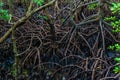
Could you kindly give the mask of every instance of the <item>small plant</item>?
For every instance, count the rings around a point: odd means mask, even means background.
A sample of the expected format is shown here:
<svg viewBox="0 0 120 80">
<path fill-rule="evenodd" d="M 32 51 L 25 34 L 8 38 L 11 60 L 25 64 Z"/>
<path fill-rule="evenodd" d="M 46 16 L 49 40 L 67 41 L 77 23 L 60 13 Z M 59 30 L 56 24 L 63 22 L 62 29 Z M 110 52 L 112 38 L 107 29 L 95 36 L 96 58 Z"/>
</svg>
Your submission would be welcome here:
<svg viewBox="0 0 120 80">
<path fill-rule="evenodd" d="M 3 2 L 0 2 L 0 19 L 2 19 L 8 21 L 11 19 L 11 14 L 8 13 L 8 10 L 5 10 L 2 8 L 4 4 Z"/>
<path fill-rule="evenodd" d="M 120 3 L 112 3 L 112 7 L 111 5 L 110 10 L 111 10 L 113 14 L 118 14 L 119 16 L 120 8 Z M 113 32 L 120 32 L 120 19 L 115 18 L 117 19 L 112 22 L 111 21 L 111 25 L 112 25 L 114 29 Z"/>
<path fill-rule="evenodd" d="M 120 66 L 115 66 L 113 70 L 115 74 L 116 73 L 120 73 Z M 117 57 L 113 59 L 115 60 L 117 64 L 120 64 L 120 57 Z"/>
<path fill-rule="evenodd" d="M 120 52 L 120 44 L 115 44 L 111 46 L 109 46 L 109 49 L 114 50 L 117 52 Z M 120 73 L 120 66 L 118 65 L 119 66 L 115 66 L 113 70 L 115 74 L 116 73 Z M 116 60 L 116 64 L 120 64 L 120 57 L 115 57 L 114 60 L 115 62 Z"/>
<path fill-rule="evenodd" d="M 44 0 L 33 0 L 34 2 L 35 3 L 39 5 L 40 6 L 42 6 L 44 4 Z"/>
<path fill-rule="evenodd" d="M 120 50 L 120 44 L 116 43 L 116 44 L 109 46 L 109 49 L 114 50 L 117 52 L 119 52 Z"/>
<path fill-rule="evenodd" d="M 117 14 L 115 13 L 120 14 L 120 3 L 112 3 L 112 7 L 110 7 L 110 11 L 111 10 L 113 14 Z"/>
<path fill-rule="evenodd" d="M 119 33 L 120 31 L 120 19 L 115 16 L 111 16 L 109 17 L 105 17 L 105 19 L 103 20 L 110 22 L 110 23 L 113 28 L 112 32 L 117 33 Z M 112 3 L 112 7 L 111 5 L 110 10 L 112 11 L 113 15 L 117 15 L 115 14 L 119 15 L 120 13 L 120 3 Z M 117 52 L 120 52 L 120 44 L 116 43 L 116 44 L 109 46 L 108 48 Z M 119 66 L 115 66 L 113 70 L 115 74 L 116 73 L 120 73 L 120 66 L 118 65 Z M 116 60 L 116 64 L 120 64 L 120 57 L 115 57 L 114 60 L 115 62 Z"/>
<path fill-rule="evenodd" d="M 105 21 L 109 21 L 113 29 L 112 32 L 120 32 L 120 18 L 119 20 L 116 16 L 113 16 L 109 17 L 105 17 L 104 21 L 105 19 Z"/>
<path fill-rule="evenodd" d="M 98 5 L 98 3 L 94 3 L 89 5 L 88 6 L 89 11 L 90 10 L 94 10 Z"/>
<path fill-rule="evenodd" d="M 120 32 L 120 20 L 112 22 L 111 21 L 111 25 L 112 25 L 114 30 L 112 31 L 115 32 Z"/>
<path fill-rule="evenodd" d="M 113 21 L 117 20 L 116 16 L 111 16 L 109 17 L 105 17 L 104 20 L 107 21 Z"/>
</svg>

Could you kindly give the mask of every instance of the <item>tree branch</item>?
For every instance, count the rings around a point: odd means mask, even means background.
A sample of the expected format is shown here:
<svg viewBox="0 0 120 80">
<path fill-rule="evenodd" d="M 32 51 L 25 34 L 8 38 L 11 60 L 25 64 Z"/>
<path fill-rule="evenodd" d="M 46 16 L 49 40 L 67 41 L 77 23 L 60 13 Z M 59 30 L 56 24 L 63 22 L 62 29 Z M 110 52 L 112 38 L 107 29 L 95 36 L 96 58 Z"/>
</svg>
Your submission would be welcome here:
<svg viewBox="0 0 120 80">
<path fill-rule="evenodd" d="M 9 36 L 11 33 L 13 29 L 14 28 L 18 28 L 17 27 L 24 24 L 24 22 L 25 22 L 35 13 L 51 5 L 56 1 L 54 0 L 51 1 L 44 5 L 36 9 L 31 11 L 30 13 L 26 13 L 26 16 L 23 17 L 13 24 L 13 27 L 10 28 L 0 39 L 0 44 L 4 42 Z"/>
</svg>

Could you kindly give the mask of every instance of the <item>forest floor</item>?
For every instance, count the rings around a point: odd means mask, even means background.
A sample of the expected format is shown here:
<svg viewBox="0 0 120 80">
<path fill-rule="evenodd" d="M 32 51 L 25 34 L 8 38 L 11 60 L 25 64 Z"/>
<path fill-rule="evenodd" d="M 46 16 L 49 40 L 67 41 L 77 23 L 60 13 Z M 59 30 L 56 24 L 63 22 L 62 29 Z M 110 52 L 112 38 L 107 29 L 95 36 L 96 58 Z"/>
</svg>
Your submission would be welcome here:
<svg viewBox="0 0 120 80">
<path fill-rule="evenodd" d="M 116 65 L 116 62 L 114 60 L 115 57 L 120 55 L 119 52 L 112 51 L 108 49 L 108 47 L 116 42 L 120 42 L 118 38 L 118 34 L 113 34 L 112 31 L 111 33 L 112 29 L 104 20 L 102 16 L 102 20 L 99 16 L 101 16 L 99 7 L 94 9 L 95 10 L 89 10 L 88 6 L 86 5 L 78 9 L 76 8 L 71 9 L 70 4 L 61 1 L 58 5 L 59 9 L 55 6 L 51 6 L 38 12 L 37 12 L 32 16 L 24 23 L 19 26 L 21 27 L 16 28 L 15 34 L 18 52 L 19 53 L 18 58 L 19 62 L 18 63 L 18 71 L 19 77 L 18 75 L 18 80 L 120 80 L 120 74 L 118 74 L 114 73 L 113 69 Z M 0 80 L 14 80 L 15 71 L 14 69 L 15 55 L 13 51 L 13 44 L 11 36 L 10 36 L 1 44 L 0 45 Z M 18 19 L 24 16 L 25 16 L 25 9 L 26 9 L 25 5 L 19 3 L 15 3 L 17 4 L 14 4 L 14 10 L 15 12 L 14 17 L 15 21 L 20 20 Z M 5 33 L 7 31 L 10 29 L 11 25 L 3 20 L 0 20 L 0 37 L 2 37 Z M 106 16 L 111 14 L 111 12 L 105 6 L 104 15 L 107 15 Z M 74 5 L 78 5 L 77 1 Z M 8 9 L 7 5 L 5 8 Z M 89 0 L 88 2 L 85 3 L 89 3 Z"/>
</svg>

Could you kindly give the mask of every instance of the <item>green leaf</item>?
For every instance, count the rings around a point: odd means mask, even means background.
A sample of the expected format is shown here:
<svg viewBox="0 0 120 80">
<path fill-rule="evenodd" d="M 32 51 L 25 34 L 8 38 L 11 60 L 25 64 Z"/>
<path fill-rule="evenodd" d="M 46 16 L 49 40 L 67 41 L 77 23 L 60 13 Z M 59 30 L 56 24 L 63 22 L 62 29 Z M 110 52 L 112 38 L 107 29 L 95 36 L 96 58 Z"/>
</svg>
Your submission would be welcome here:
<svg viewBox="0 0 120 80">
<path fill-rule="evenodd" d="M 98 3 L 96 3 L 88 5 L 88 9 L 90 10 L 94 10 L 98 5 Z"/>
<path fill-rule="evenodd" d="M 116 61 L 120 61 L 120 57 L 117 57 L 113 59 Z"/>
<path fill-rule="evenodd" d="M 120 73 L 120 66 L 117 66 L 112 70 L 116 73 Z"/>
<path fill-rule="evenodd" d="M 9 21 L 10 17 L 11 19 L 11 14 L 8 13 L 8 10 L 0 10 L 0 18 L 5 20 L 8 21 Z"/>
<path fill-rule="evenodd" d="M 108 49 L 114 50 L 115 46 L 109 46 Z"/>
<path fill-rule="evenodd" d="M 34 3 L 39 4 L 37 5 L 42 6 L 44 4 L 44 0 L 34 0 Z"/>
<path fill-rule="evenodd" d="M 120 12 L 120 3 L 112 3 L 112 7 L 111 5 L 110 10 L 111 10 L 113 14 L 118 13 Z"/>
</svg>

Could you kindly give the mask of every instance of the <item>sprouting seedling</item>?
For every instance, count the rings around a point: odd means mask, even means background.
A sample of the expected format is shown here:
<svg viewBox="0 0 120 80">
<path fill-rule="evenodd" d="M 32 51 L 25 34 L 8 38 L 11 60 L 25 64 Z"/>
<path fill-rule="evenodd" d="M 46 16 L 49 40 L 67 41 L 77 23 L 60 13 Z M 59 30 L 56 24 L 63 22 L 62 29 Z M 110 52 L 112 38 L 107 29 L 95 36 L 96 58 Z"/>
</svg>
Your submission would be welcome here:
<svg viewBox="0 0 120 80">
<path fill-rule="evenodd" d="M 40 6 L 42 6 L 44 4 L 44 0 L 33 0 L 34 2 L 35 3 L 39 5 Z"/>
<path fill-rule="evenodd" d="M 110 9 L 112 12 L 112 13 L 116 14 L 114 13 L 118 13 L 119 15 L 120 9 L 120 3 L 112 3 L 112 7 L 111 5 Z"/>
<path fill-rule="evenodd" d="M 117 20 L 116 16 L 111 16 L 109 17 L 105 17 L 104 20 L 107 21 L 113 21 Z"/>
<path fill-rule="evenodd" d="M 116 73 L 120 73 L 120 66 L 118 65 L 119 66 L 115 66 L 113 70 L 115 74 Z M 115 56 L 114 61 L 116 61 L 116 64 L 119 64 L 120 62 L 120 57 L 116 57 Z"/>
<path fill-rule="evenodd" d="M 120 45 L 118 44 L 116 44 L 112 46 L 109 46 L 109 49 L 114 50 L 115 49 L 115 52 L 116 51 L 120 51 L 120 48 L 117 47 L 120 47 Z M 118 65 L 113 68 L 114 73 L 120 73 L 120 66 Z M 114 60 L 116 63 L 116 64 L 120 64 L 120 57 L 115 57 Z M 115 48 L 117 48 L 116 50 Z"/>
<path fill-rule="evenodd" d="M 9 20 L 10 20 L 12 15 L 10 14 L 9 14 L 8 10 L 5 10 L 2 8 L 4 4 L 2 3 L 4 2 L 0 2 L 0 19 L 1 19 L 5 20 L 9 22 Z"/>
<path fill-rule="evenodd" d="M 113 59 L 117 62 L 120 62 L 120 57 L 116 57 Z"/>
<path fill-rule="evenodd" d="M 120 52 L 120 44 L 117 43 L 108 47 L 109 49 L 114 50 L 117 52 Z"/>
<path fill-rule="evenodd" d="M 113 71 L 115 72 L 113 73 L 120 73 L 120 66 L 115 66 L 117 67 L 114 67 Z"/>
<path fill-rule="evenodd" d="M 98 3 L 94 3 L 89 5 L 88 6 L 89 11 L 90 10 L 94 10 L 98 5 Z"/>
</svg>

